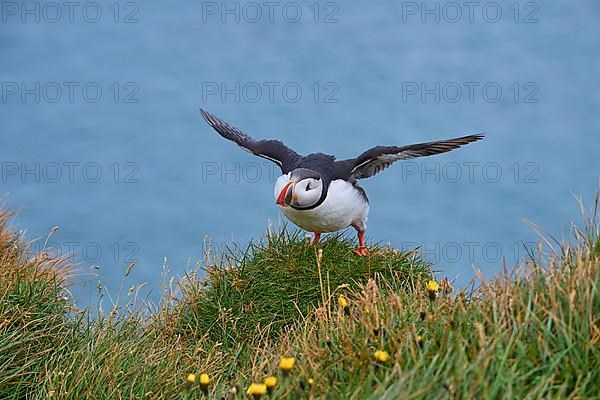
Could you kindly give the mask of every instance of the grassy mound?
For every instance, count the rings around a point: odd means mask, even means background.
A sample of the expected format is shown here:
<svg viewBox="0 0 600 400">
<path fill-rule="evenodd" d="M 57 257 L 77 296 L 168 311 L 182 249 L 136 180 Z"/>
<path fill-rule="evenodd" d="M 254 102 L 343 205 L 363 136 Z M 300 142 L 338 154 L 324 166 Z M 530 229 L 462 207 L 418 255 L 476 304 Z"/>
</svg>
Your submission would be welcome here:
<svg viewBox="0 0 600 400">
<path fill-rule="evenodd" d="M 405 254 L 389 249 L 374 248 L 370 257 L 359 257 L 351 252 L 357 246 L 343 234 L 328 235 L 323 243 L 313 247 L 299 231 L 288 233 L 284 231 L 273 235 L 268 235 L 262 243 L 251 244 L 240 260 L 227 259 L 225 265 L 215 265 L 207 270 L 206 278 L 199 281 L 195 275 L 183 282 L 184 300 L 178 307 L 178 329 L 183 337 L 209 340 L 227 347 L 251 340 L 260 329 L 267 329 L 271 338 L 277 336 L 283 328 L 308 316 L 312 310 L 339 294 L 354 290 L 371 279 L 377 279 L 392 283 L 394 291 L 409 290 L 416 280 L 422 280 L 431 275 L 429 265 L 415 253 Z"/>
<path fill-rule="evenodd" d="M 353 243 L 343 236 L 330 236 L 321 247 L 308 246 L 301 234 L 279 233 L 251 246 L 240 259 L 223 258 L 203 274 L 190 273 L 173 292 L 168 292 L 158 310 L 150 318 L 140 311 L 144 305 L 123 310 L 118 308 L 96 318 L 78 314 L 62 297 L 66 272 L 60 261 L 39 256 L 29 259 L 21 240 L 5 228 L 6 213 L 0 219 L 0 398 L 112 399 L 117 398 L 245 398 L 248 386 L 271 375 L 279 378 L 270 398 L 600 398 L 600 368 L 600 243 L 596 205 L 582 230 L 575 229 L 572 244 L 547 243 L 554 250 L 547 254 L 534 254 L 523 264 L 467 292 L 432 286 L 429 266 L 415 254 L 404 254 L 390 249 L 372 248 L 368 259 L 352 256 Z M 296 364 L 284 375 L 278 365 L 283 356 L 293 356 Z M 202 386 L 191 374 L 208 374 L 210 385 Z"/>
</svg>

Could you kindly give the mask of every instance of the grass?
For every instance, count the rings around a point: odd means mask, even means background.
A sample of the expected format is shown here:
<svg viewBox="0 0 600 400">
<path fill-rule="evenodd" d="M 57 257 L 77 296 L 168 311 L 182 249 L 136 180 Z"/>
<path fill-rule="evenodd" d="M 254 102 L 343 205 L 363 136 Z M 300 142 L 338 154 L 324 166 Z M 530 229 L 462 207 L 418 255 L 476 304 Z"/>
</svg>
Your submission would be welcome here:
<svg viewBox="0 0 600 400">
<path fill-rule="evenodd" d="M 377 249 L 372 252 L 372 257 L 364 258 L 354 256 L 351 251 L 355 246 L 349 238 L 342 234 L 330 235 L 323 244 L 325 250 L 312 246 L 298 231 L 290 233 L 284 231 L 267 236 L 263 242 L 251 244 L 240 259 L 226 258 L 224 263 L 216 264 L 206 270 L 206 278 L 198 280 L 197 276 L 189 276 L 181 285 L 184 291 L 184 300 L 177 307 L 178 332 L 184 337 L 207 340 L 228 347 L 251 340 L 260 327 L 268 329 L 269 337 L 274 338 L 285 327 L 307 316 L 318 306 L 325 303 L 339 292 L 355 290 L 370 279 L 380 279 L 395 283 L 394 290 L 408 289 L 410 280 L 430 276 L 429 265 L 415 254 L 401 254 L 390 249 Z"/>
<path fill-rule="evenodd" d="M 145 305 L 119 307 L 94 318 L 70 305 L 63 294 L 70 270 L 62 261 L 29 253 L 23 240 L 6 227 L 10 214 L 0 213 L 0 398 L 112 399 L 117 398 L 153 399 L 246 398 L 246 388 L 272 374 L 279 379 L 270 398 L 428 398 L 600 398 L 600 248 L 597 201 L 580 229 L 573 225 L 573 237 L 568 244 L 542 239 L 550 253 L 535 252 L 523 263 L 467 290 L 452 291 L 444 280 L 437 291 L 428 291 L 425 284 L 432 278 L 431 267 L 417 252 L 404 253 L 376 246 L 371 248 L 372 257 L 360 258 L 350 253 L 355 244 L 344 235 L 331 235 L 321 247 L 310 246 L 299 232 L 270 234 L 238 255 L 232 252 L 213 259 L 206 271 L 192 271 L 175 286 L 166 288 L 164 299 L 150 317 L 143 310 Z M 205 395 L 200 381 L 185 381 L 190 374 L 208 374 L 211 380 Z M 284 356 L 294 357 L 295 364 L 286 376 L 278 367 Z"/>
</svg>

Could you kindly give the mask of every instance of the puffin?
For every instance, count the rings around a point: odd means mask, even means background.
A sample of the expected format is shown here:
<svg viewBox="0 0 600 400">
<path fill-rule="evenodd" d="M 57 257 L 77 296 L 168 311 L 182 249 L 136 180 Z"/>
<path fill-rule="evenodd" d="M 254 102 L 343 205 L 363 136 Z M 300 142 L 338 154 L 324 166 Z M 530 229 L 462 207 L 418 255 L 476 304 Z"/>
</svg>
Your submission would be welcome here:
<svg viewBox="0 0 600 400">
<path fill-rule="evenodd" d="M 335 156 L 321 153 L 314 153 L 304 156 L 297 153 L 278 140 L 257 140 L 201 108 L 200 113 L 209 125 L 222 137 L 234 142 L 243 149 L 255 155 L 271 161 L 278 165 L 282 173 L 276 180 L 274 190 L 274 200 L 285 216 L 299 227 L 314 234 L 313 244 L 318 244 L 322 233 L 333 232 L 351 227 L 356 228 L 359 244 L 353 252 L 360 256 L 368 256 L 369 252 L 364 238 L 367 227 L 366 223 L 369 210 L 369 201 L 364 189 L 357 184 L 358 180 L 368 178 L 384 170 L 396 161 L 434 155 L 448 152 L 470 143 L 483 139 L 484 134 L 474 134 L 455 138 L 401 146 L 376 146 L 365 151 L 356 158 L 337 160 Z"/>
</svg>

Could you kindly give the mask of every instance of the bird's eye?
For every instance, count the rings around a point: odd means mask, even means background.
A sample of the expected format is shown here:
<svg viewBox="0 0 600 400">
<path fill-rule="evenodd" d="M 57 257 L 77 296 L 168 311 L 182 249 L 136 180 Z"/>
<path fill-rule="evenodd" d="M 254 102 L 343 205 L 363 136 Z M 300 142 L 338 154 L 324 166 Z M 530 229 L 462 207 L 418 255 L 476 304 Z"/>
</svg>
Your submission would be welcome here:
<svg viewBox="0 0 600 400">
<path fill-rule="evenodd" d="M 306 187 L 306 191 L 307 191 L 311 190 L 310 183 L 311 182 L 309 182 Z"/>
</svg>

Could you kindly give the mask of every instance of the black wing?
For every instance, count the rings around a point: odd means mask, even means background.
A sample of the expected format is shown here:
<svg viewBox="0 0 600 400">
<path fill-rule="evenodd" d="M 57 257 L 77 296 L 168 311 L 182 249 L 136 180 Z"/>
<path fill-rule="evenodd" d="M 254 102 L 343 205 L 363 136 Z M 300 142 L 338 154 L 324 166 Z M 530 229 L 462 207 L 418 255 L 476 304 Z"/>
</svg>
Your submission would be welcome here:
<svg viewBox="0 0 600 400">
<path fill-rule="evenodd" d="M 366 151 L 358 157 L 354 159 L 344 160 L 336 162 L 336 167 L 339 177 L 351 181 L 371 177 L 389 166 L 396 161 L 401 160 L 433 155 L 451 151 L 469 143 L 477 141 L 483 138 L 484 134 L 476 134 L 452 139 L 409 145 L 400 147 L 392 146 L 377 146 Z"/>
<path fill-rule="evenodd" d="M 234 142 L 247 151 L 253 154 L 264 158 L 274 162 L 279 165 L 283 173 L 287 173 L 293 169 L 297 161 L 302 158 L 300 155 L 286 146 L 282 142 L 275 140 L 256 140 L 242 132 L 236 128 L 231 126 L 217 117 L 209 113 L 202 109 L 200 111 L 205 120 L 223 137 Z"/>
</svg>

